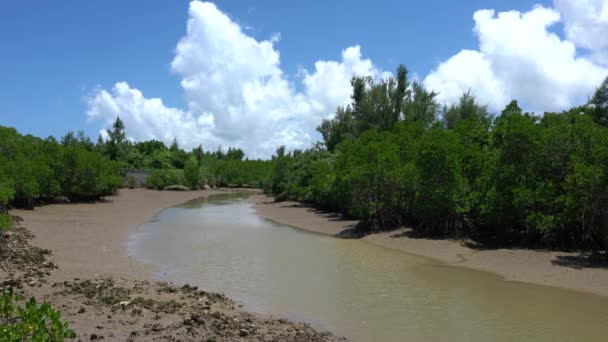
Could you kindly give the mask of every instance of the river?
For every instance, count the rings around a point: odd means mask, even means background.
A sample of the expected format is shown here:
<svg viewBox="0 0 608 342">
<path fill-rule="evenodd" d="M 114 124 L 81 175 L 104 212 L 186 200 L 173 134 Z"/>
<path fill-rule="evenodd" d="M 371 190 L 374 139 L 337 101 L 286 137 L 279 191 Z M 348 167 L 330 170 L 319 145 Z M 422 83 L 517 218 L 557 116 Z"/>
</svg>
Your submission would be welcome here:
<svg viewBox="0 0 608 342">
<path fill-rule="evenodd" d="M 271 222 L 256 215 L 253 205 L 242 195 L 221 195 L 198 200 L 163 210 L 153 219 L 141 226 L 129 241 L 129 252 L 138 259 L 159 266 L 158 278 L 179 283 L 186 282 L 208 290 L 223 293 L 243 305 L 244 309 L 309 323 L 315 327 L 355 341 L 599 341 L 608 338 L 608 298 L 548 287 L 506 281 L 492 274 L 451 266 L 351 239 L 340 239 L 308 232 Z"/>
</svg>

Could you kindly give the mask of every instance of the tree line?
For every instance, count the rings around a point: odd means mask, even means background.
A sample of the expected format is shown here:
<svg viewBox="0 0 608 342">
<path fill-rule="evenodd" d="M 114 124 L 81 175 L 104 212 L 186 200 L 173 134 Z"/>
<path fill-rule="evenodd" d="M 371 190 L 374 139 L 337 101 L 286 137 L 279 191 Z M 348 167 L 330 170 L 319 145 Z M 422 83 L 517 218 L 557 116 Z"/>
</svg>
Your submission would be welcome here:
<svg viewBox="0 0 608 342">
<path fill-rule="evenodd" d="M 406 67 L 399 66 L 395 77 L 378 81 L 365 76 L 352 78 L 352 102 L 347 106 L 338 108 L 334 119 L 324 120 L 318 128 L 324 142 L 306 150 L 287 151 L 281 146 L 272 158 L 274 165 L 267 188 L 278 200 L 295 199 L 360 219 L 359 229 L 366 232 L 393 229 L 405 224 L 423 236 L 470 236 L 503 245 L 523 244 L 562 248 L 604 250 L 608 248 L 608 124 L 608 78 L 600 85 L 587 104 L 559 113 L 546 113 L 542 116 L 524 112 L 514 100 L 495 116 L 469 92 L 464 93 L 455 105 L 439 106 L 436 93 L 426 89 L 418 82 L 408 83 Z"/>
<path fill-rule="evenodd" d="M 57 196 L 65 196 L 72 200 L 87 200 L 99 198 L 111 194 L 123 183 L 118 175 L 119 168 L 117 164 L 104 157 L 84 135 L 64 137 L 61 142 L 52 137 L 42 139 L 28 135 L 21 135 L 14 128 L 0 127 L 0 204 L 11 202 L 19 206 L 32 207 L 36 201 L 51 199 Z"/>
<path fill-rule="evenodd" d="M 256 160 L 248 160 L 241 149 L 229 148 L 226 152 L 220 147 L 215 152 L 205 151 L 200 145 L 188 152 L 180 148 L 176 140 L 168 147 L 162 142 L 156 140 L 133 142 L 127 139 L 124 123 L 118 116 L 104 140 L 101 135 L 95 144 L 81 131 L 77 133 L 69 132 L 59 140 L 53 137 L 43 139 L 28 135 L 19 134 L 14 128 L 0 126 L 0 205 L 12 204 L 18 206 L 31 208 L 35 203 L 51 200 L 61 195 L 72 201 L 91 200 L 114 194 L 118 188 L 125 185 L 124 174 L 131 169 L 143 169 L 151 172 L 146 185 L 150 188 L 162 189 L 170 185 L 180 185 L 190 188 L 200 188 L 205 185 L 218 186 L 240 186 L 261 187 L 266 183 L 271 170 L 270 161 Z"/>
<path fill-rule="evenodd" d="M 176 139 L 168 148 L 163 142 L 155 140 L 139 142 L 132 142 L 126 139 L 125 125 L 118 116 L 111 129 L 107 131 L 108 138 L 104 140 L 100 135 L 96 146 L 103 155 L 119 164 L 121 170 L 138 169 L 150 170 L 152 172 L 147 182 L 148 187 L 158 189 L 173 185 L 180 185 L 190 188 L 200 188 L 204 186 L 261 187 L 266 182 L 271 169 L 269 161 L 247 159 L 241 149 L 229 147 L 225 152 L 221 147 L 214 151 L 204 151 L 202 144 L 188 151 L 181 149 Z"/>
</svg>

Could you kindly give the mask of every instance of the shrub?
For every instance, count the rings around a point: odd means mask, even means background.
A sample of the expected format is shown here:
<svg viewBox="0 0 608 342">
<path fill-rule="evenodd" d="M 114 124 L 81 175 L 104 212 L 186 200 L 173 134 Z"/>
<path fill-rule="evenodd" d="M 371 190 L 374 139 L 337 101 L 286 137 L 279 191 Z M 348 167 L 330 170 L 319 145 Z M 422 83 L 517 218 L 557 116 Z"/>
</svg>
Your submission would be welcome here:
<svg viewBox="0 0 608 342">
<path fill-rule="evenodd" d="M 0 297 L 0 341 L 14 342 L 21 341 L 62 341 L 66 338 L 74 337 L 75 333 L 69 329 L 68 324 L 61 321 L 61 316 L 59 312 L 51 307 L 47 302 L 39 306 L 34 298 L 21 305 L 22 298 L 11 293 L 5 292 Z"/>
<path fill-rule="evenodd" d="M 9 215 L 5 213 L 0 213 L 0 231 L 5 231 L 10 229 L 11 225 L 11 220 Z"/>
<path fill-rule="evenodd" d="M 170 185 L 165 187 L 164 186 L 163 190 L 172 191 L 188 191 L 191 189 L 187 187 L 182 185 Z"/>
<path fill-rule="evenodd" d="M 161 190 L 164 186 L 164 181 L 161 174 L 161 171 L 158 170 L 153 172 L 152 173 L 147 179 L 146 182 L 146 186 L 149 188 Z"/>
<path fill-rule="evenodd" d="M 194 188 L 199 187 L 201 178 L 201 173 L 200 168 L 196 159 L 195 158 L 191 158 L 186 161 L 184 169 L 184 176 L 186 184 L 185 185 L 191 187 L 189 188 Z"/>
<path fill-rule="evenodd" d="M 128 180 L 127 181 L 129 188 L 131 189 L 135 188 L 137 184 L 136 185 L 136 180 L 134 176 L 129 176 Z"/>
<path fill-rule="evenodd" d="M 184 170 L 170 169 L 168 170 L 155 170 L 148 178 L 146 184 L 148 188 L 151 188 L 161 190 L 167 186 L 172 185 L 180 185 L 187 186 L 184 176 Z"/>
</svg>

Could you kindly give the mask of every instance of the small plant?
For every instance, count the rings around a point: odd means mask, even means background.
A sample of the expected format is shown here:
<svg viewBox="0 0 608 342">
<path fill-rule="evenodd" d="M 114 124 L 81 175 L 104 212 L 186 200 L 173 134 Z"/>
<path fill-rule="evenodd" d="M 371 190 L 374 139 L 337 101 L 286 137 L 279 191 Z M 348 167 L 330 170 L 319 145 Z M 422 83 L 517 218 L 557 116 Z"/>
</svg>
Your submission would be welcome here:
<svg viewBox="0 0 608 342">
<path fill-rule="evenodd" d="M 28 341 L 45 342 L 49 341 L 58 342 L 64 341 L 64 339 L 74 337 L 75 333 L 69 328 L 67 323 L 62 322 L 60 312 L 54 309 L 47 303 L 38 305 L 34 297 L 24 304 L 22 304 L 23 298 L 6 291 L 0 295 L 0 341 L 14 342 L 21 341 Z"/>
<path fill-rule="evenodd" d="M 135 188 L 137 184 L 136 180 L 134 176 L 129 176 L 128 180 L 127 180 L 129 188 L 131 189 Z"/>
<path fill-rule="evenodd" d="M 10 229 L 11 225 L 11 220 L 10 215 L 2 213 L 0 213 L 0 231 L 6 231 Z"/>
</svg>

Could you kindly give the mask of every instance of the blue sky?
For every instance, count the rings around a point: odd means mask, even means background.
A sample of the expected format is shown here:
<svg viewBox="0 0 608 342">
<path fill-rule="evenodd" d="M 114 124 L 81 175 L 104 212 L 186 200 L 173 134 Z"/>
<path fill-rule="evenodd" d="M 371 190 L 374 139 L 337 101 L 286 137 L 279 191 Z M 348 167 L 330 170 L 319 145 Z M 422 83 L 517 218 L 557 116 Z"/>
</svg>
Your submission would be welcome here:
<svg viewBox="0 0 608 342">
<path fill-rule="evenodd" d="M 91 106 L 83 99 L 99 89 L 111 89 L 116 82 L 125 81 L 132 87 L 141 91 L 146 98 L 161 98 L 165 107 L 187 110 L 191 100 L 179 84 L 185 74 L 172 70 L 171 63 L 176 55 L 175 49 L 180 39 L 186 35 L 189 1 L 141 1 L 35 1 L 25 0 L 5 2 L 0 9 L 0 76 L 0 124 L 15 127 L 21 132 L 44 136 L 60 136 L 69 130 L 83 130 L 94 139 L 107 120 L 88 120 L 85 113 Z M 479 50 L 479 40 L 474 31 L 473 14 L 480 9 L 530 11 L 536 3 L 546 7 L 554 6 L 552 1 L 438 1 L 352 1 L 310 1 L 302 2 L 280 1 L 219 1 L 215 3 L 218 9 L 240 27 L 243 33 L 259 42 L 269 39 L 278 32 L 281 39 L 272 46 L 280 55 L 280 67 L 286 78 L 292 81 L 298 78 L 298 70 L 302 67 L 312 72 L 317 60 L 340 60 L 342 50 L 359 44 L 363 60 L 369 58 L 377 69 L 391 71 L 402 62 L 422 80 L 436 67 L 464 49 Z M 549 28 L 562 39 L 566 37 L 561 20 Z M 304 86 L 294 81 L 294 86 L 298 91 Z"/>
</svg>

